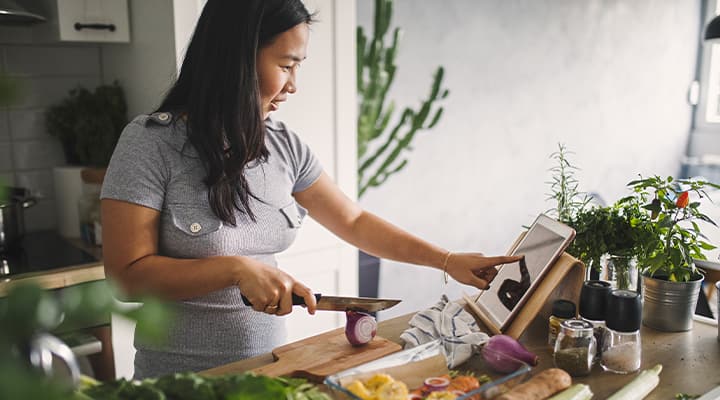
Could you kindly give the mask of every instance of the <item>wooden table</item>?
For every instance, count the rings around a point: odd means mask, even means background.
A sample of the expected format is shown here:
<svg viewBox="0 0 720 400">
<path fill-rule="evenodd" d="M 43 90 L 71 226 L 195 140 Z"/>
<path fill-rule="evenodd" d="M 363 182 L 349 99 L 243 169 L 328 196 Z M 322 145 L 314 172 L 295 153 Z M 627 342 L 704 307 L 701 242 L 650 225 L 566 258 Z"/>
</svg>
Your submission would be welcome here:
<svg viewBox="0 0 720 400">
<path fill-rule="evenodd" d="M 717 337 L 717 326 L 696 322 L 693 331 L 677 333 L 665 333 L 642 327 L 643 351 L 641 369 L 650 368 L 659 362 L 664 366 L 660 377 L 660 385 L 646 399 L 673 399 L 676 393 L 701 394 L 720 384 L 720 343 Z M 584 378 L 574 378 L 574 382 L 588 383 L 595 395 L 593 399 L 604 399 L 619 389 L 632 379 L 637 374 L 619 375 L 601 371 L 601 367 L 596 367 L 591 375 Z M 540 357 L 540 363 L 533 371 L 538 371 L 553 366 L 552 356 L 547 344 L 547 323 L 538 317 L 521 338 L 522 343 Z M 206 371 L 209 374 L 218 374 L 242 372 L 273 362 L 270 353 L 252 358 L 232 363 Z M 407 328 L 411 314 L 378 323 L 378 335 L 400 343 L 399 335 Z M 472 358 L 468 364 L 461 366 L 462 369 L 473 369 L 474 362 Z"/>
</svg>

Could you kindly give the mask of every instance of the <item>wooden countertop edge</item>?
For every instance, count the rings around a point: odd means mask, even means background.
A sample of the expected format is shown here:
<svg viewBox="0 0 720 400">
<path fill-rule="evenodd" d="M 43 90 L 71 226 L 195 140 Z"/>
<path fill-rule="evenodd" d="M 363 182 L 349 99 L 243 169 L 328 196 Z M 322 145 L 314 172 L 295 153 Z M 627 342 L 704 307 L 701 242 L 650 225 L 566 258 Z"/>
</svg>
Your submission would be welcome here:
<svg viewBox="0 0 720 400">
<path fill-rule="evenodd" d="M 34 283 L 46 289 L 56 289 L 83 283 L 105 279 L 104 266 L 102 262 L 91 263 L 46 271 L 40 271 L 21 275 L 8 278 L 0 281 L 0 296 L 5 296 L 11 287 L 19 284 L 28 283 Z"/>
</svg>

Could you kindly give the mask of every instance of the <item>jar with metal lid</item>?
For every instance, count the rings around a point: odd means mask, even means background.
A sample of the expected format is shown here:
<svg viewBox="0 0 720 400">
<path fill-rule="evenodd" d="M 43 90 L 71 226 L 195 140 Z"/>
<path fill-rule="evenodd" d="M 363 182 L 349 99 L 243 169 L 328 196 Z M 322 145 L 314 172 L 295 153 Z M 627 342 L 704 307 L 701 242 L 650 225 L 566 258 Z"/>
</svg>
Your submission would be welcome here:
<svg viewBox="0 0 720 400">
<path fill-rule="evenodd" d="M 594 335 L 594 328 L 592 324 L 586 321 L 577 319 L 569 319 L 561 323 L 561 329 L 556 342 L 554 352 L 554 360 L 555 366 L 566 371 L 573 376 L 583 376 L 588 375 L 591 371 L 597 348 L 597 344 Z"/>
<path fill-rule="evenodd" d="M 549 318 L 548 333 L 548 343 L 551 349 L 554 349 L 557 337 L 560 331 L 560 325 L 564 320 L 575 318 L 576 314 L 576 307 L 574 303 L 568 300 L 559 299 L 553 302 L 552 309 L 552 314 Z"/>
</svg>

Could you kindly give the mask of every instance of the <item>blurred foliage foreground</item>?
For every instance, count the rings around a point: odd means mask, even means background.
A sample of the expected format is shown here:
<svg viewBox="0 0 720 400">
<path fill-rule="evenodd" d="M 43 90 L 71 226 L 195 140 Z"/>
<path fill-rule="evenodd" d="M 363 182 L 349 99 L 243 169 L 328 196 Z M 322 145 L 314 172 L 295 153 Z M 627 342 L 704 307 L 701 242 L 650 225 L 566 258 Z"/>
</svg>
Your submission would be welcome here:
<svg viewBox="0 0 720 400">
<path fill-rule="evenodd" d="M 30 349 L 33 338 L 44 333 L 66 332 L 76 327 L 92 327 L 100 321 L 108 322 L 111 313 L 118 314 L 138 322 L 136 334 L 146 340 L 157 341 L 161 339 L 172 317 L 172 312 L 169 306 L 156 300 L 144 299 L 141 307 L 129 307 L 115 300 L 114 291 L 106 282 L 100 281 L 71 287 L 56 291 L 45 290 L 37 286 L 28 284 L 13 286 L 5 297 L 0 299 L 0 399 L 75 399 L 77 395 L 67 378 L 47 376 L 32 366 L 29 360 Z"/>
<path fill-rule="evenodd" d="M 73 387 L 67 377 L 47 376 L 30 364 L 29 352 L 33 337 L 43 334 L 72 331 L 78 327 L 96 326 L 99 321 L 108 321 L 111 313 L 118 314 L 137 322 L 135 334 L 143 340 L 156 342 L 162 340 L 173 317 L 172 308 L 167 304 L 151 299 L 143 299 L 142 307 L 131 307 L 115 300 L 114 291 L 104 280 L 75 286 L 57 291 L 48 291 L 36 286 L 26 285 L 14 286 L 5 298 L 0 298 L 0 400 L 24 399 L 75 400 L 104 399 L 143 400 L 181 400 L 185 399 L 202 400 L 330 400 L 318 387 L 303 379 L 256 376 L 250 373 L 208 377 L 190 372 L 173 374 L 157 378 L 138 381 L 119 380 L 101 383 L 82 375 L 78 387 Z"/>
</svg>

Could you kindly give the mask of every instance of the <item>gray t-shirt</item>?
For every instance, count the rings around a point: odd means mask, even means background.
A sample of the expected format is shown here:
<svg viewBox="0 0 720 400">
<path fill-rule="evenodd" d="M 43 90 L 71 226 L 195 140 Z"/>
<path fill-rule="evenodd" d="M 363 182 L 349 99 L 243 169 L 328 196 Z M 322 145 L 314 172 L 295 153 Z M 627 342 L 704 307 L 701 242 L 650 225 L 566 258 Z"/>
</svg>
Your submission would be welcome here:
<svg viewBox="0 0 720 400">
<path fill-rule="evenodd" d="M 289 248 L 307 211 L 294 201 L 292 194 L 310 187 L 321 174 L 322 168 L 310 149 L 280 121 L 266 120 L 266 142 L 270 155 L 266 162 L 249 165 L 245 172 L 252 193 L 262 201 L 251 199 L 251 207 L 257 219 L 257 224 L 240 212 L 236 213 L 237 226 L 226 225 L 214 215 L 209 205 L 206 186 L 203 182 L 206 172 L 193 146 L 187 140 L 184 120 L 168 113 L 137 116 L 123 131 L 109 165 L 100 198 L 116 199 L 144 206 L 160 211 L 158 255 L 192 259 L 223 255 L 239 255 L 251 257 L 276 267 L 275 254 Z M 265 353 L 283 342 L 285 338 L 284 321 L 278 317 L 257 312 L 242 303 L 240 290 L 233 286 L 198 297 L 176 302 L 176 317 L 162 345 L 153 345 L 136 339 L 135 378 L 157 376 L 178 371 L 197 371 Z"/>
</svg>

